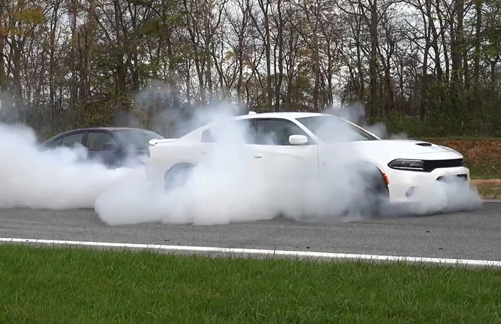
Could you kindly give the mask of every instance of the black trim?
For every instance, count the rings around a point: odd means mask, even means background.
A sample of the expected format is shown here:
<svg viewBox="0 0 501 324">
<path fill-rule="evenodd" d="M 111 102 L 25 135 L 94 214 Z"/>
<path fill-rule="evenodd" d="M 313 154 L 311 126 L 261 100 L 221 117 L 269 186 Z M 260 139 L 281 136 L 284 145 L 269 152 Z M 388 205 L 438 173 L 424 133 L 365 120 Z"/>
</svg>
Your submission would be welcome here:
<svg viewBox="0 0 501 324">
<path fill-rule="evenodd" d="M 462 167 L 463 165 L 463 159 L 461 158 L 459 159 L 435 160 L 425 160 L 423 161 L 424 169 L 425 172 L 430 172 L 436 169 L 443 168 L 447 168 Z"/>
</svg>

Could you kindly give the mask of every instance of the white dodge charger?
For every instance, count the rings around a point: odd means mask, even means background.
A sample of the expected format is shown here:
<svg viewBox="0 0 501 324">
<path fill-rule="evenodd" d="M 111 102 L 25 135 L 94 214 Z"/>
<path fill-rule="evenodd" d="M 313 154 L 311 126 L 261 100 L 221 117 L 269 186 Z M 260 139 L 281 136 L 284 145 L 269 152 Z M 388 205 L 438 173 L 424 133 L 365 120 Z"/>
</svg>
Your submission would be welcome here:
<svg viewBox="0 0 501 324">
<path fill-rule="evenodd" d="M 149 179 L 160 182 L 168 187 L 182 183 L 194 168 L 208 158 L 210 152 L 216 148 L 218 143 L 235 143 L 245 149 L 242 156 L 250 170 L 267 178 L 278 174 L 282 177 L 300 174 L 321 179 L 325 174 L 332 174 L 334 168 L 338 168 L 335 172 L 348 172 L 338 169 L 340 165 L 352 169 L 354 165 L 367 166 L 359 170 L 374 170 L 376 176 L 367 177 L 368 188 L 376 195 L 383 196 L 392 203 L 402 203 L 415 202 L 420 198 L 415 193 L 417 189 L 434 185 L 438 181 L 450 179 L 469 185 L 470 181 L 470 170 L 463 166 L 463 155 L 452 149 L 422 141 L 408 140 L 383 140 L 372 133 L 349 121 L 330 114 L 294 112 L 281 112 L 243 115 L 209 123 L 178 139 L 150 140 L 150 155 L 145 161 Z"/>
</svg>

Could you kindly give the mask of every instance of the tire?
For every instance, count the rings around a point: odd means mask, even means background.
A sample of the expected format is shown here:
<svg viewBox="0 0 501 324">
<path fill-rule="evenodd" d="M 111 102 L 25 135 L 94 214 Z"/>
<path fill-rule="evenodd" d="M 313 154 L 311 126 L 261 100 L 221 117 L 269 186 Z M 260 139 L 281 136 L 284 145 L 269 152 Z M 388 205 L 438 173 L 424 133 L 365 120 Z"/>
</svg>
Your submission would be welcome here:
<svg viewBox="0 0 501 324">
<path fill-rule="evenodd" d="M 358 163 L 357 166 L 361 180 L 364 185 L 358 197 L 360 212 L 365 216 L 372 217 L 379 217 L 383 216 L 385 208 L 388 206 L 389 200 L 389 189 L 387 185 L 385 177 L 378 167 L 368 163 Z"/>
<path fill-rule="evenodd" d="M 172 167 L 165 173 L 164 178 L 164 182 L 165 190 L 167 191 L 179 188 L 185 185 L 194 167 L 193 165 L 189 164 L 181 163 L 183 164 L 177 164 Z"/>
</svg>

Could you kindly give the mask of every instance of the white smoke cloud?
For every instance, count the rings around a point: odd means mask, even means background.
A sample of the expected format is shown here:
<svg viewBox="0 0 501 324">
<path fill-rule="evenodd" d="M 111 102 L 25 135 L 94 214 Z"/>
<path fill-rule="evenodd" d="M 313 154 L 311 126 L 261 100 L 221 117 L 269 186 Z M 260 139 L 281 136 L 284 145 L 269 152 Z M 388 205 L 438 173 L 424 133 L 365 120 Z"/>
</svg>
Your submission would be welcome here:
<svg viewBox="0 0 501 324">
<path fill-rule="evenodd" d="M 127 168 L 111 170 L 96 162 L 86 161 L 84 148 L 71 149 L 67 148 L 59 148 L 51 150 L 43 150 L 37 143 L 36 135 L 32 129 L 22 125 L 12 125 L 0 124 L 0 177 L 1 181 L 0 190 L 0 207 L 5 208 L 21 207 L 51 209 L 86 208 L 92 208 L 99 194 L 123 177 L 128 177 L 130 173 L 137 170 Z"/>
<path fill-rule="evenodd" d="M 199 225 L 228 224 L 234 222 L 244 222 L 271 219 L 281 215 L 297 220 L 317 220 L 343 216 L 345 211 L 354 212 L 357 205 L 355 191 L 357 186 L 362 189 L 364 183 L 356 180 L 354 175 L 344 172 L 339 175 L 331 174 L 321 181 L 316 181 L 290 176 L 290 169 L 279 173 L 262 175 L 252 171 L 252 166 L 247 165 L 246 160 L 242 157 L 249 153 L 234 147 L 230 144 L 226 147 L 219 147 L 201 164 L 194 169 L 186 185 L 168 192 L 147 182 L 145 177 L 137 177 L 133 183 L 129 179 L 102 194 L 96 201 L 95 209 L 103 221 L 111 225 L 138 223 L 144 222 L 183 223 L 191 223 Z M 364 199 L 361 194 L 358 199 Z"/>
<path fill-rule="evenodd" d="M 416 189 L 415 197 L 421 202 L 399 207 L 400 209 L 393 208 L 392 212 L 396 215 L 408 214 L 409 215 L 422 215 L 440 213 L 445 213 L 459 211 L 470 211 L 478 208 L 482 206 L 482 200 L 475 187 L 464 186 L 463 180 L 451 178 L 445 182 L 439 181 L 433 184 L 423 185 Z"/>
<path fill-rule="evenodd" d="M 269 165 L 264 174 L 253 172 L 256 161 L 247 157 L 252 153 L 242 144 L 245 140 L 245 129 L 224 127 L 221 133 L 215 135 L 220 141 L 202 163 L 195 168 L 184 187 L 168 191 L 163 189 L 163 174 L 157 174 L 156 183 L 148 182 L 145 167 L 135 166 L 110 169 L 98 163 L 85 160 L 85 148 L 70 149 L 64 148 L 45 150 L 39 147 L 34 131 L 26 126 L 0 124 L 0 178 L 0 208 L 20 207 L 54 209 L 94 208 L 103 222 L 112 225 L 154 222 L 206 225 L 265 220 L 283 216 L 299 221 L 321 221 L 327 219 L 345 220 L 374 215 L 376 211 L 375 204 L 364 191 L 367 182 L 360 172 L 351 166 L 353 151 L 339 152 L 329 160 L 331 172 L 325 174 L 319 179 L 296 171 L 303 167 L 300 160 L 289 169 L 279 164 Z M 445 187 L 440 185 L 422 193 L 426 198 L 426 202 L 409 211 L 420 214 L 476 207 L 480 200 L 477 193 L 469 189 L 454 185 Z M 176 128 L 185 128 L 184 133 L 208 121 L 221 120 L 235 115 L 235 111 L 231 105 L 220 105 L 203 109 Z M 386 209 L 388 215 L 398 216 L 404 210 Z M 303 150 L 313 149 L 304 145 Z"/>
</svg>

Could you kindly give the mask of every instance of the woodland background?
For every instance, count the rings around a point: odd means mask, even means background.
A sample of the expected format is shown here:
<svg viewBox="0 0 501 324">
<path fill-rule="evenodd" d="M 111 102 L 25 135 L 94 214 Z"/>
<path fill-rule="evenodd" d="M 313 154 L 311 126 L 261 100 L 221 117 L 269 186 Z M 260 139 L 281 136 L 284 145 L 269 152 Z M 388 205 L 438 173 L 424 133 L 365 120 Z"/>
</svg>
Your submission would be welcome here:
<svg viewBox="0 0 501 324">
<path fill-rule="evenodd" d="M 316 111 L 332 106 L 362 104 L 369 122 L 383 121 L 391 132 L 405 132 L 413 136 L 501 136 L 500 89 L 501 31 L 501 0 L 149 0 L 0 0 L 0 116 L 5 121 L 26 123 L 42 134 L 48 135 L 76 127 L 112 125 L 132 111 L 146 128 L 159 116 L 171 121 L 222 100 L 228 100 L 246 109 L 257 111 Z"/>
</svg>

